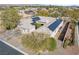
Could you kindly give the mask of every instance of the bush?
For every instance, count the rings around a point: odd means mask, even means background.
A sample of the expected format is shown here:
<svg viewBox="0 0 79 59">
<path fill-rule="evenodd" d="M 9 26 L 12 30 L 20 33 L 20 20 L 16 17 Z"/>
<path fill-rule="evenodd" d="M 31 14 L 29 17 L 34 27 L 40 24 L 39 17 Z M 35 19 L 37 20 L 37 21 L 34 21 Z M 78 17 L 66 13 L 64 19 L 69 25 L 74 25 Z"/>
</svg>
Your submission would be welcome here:
<svg viewBox="0 0 79 59">
<path fill-rule="evenodd" d="M 65 39 L 63 44 L 63 48 L 65 48 L 70 45 L 72 44 L 72 40 L 68 39 Z"/>
<path fill-rule="evenodd" d="M 13 8 L 8 8 L 10 9 L 3 10 L 5 11 L 1 13 L 1 20 L 4 22 L 2 23 L 6 30 L 7 28 L 7 30 L 14 29 L 16 27 L 20 19 L 20 17 L 17 12 L 17 10 Z"/>
<path fill-rule="evenodd" d="M 22 38 L 22 43 L 25 48 L 27 48 L 31 49 L 31 50 L 36 52 L 48 50 L 49 51 L 53 51 L 56 47 L 56 43 L 55 39 L 51 38 L 50 37 L 48 34 L 40 33 L 29 33 L 31 34 L 23 35 Z"/>
<path fill-rule="evenodd" d="M 49 14 L 50 13 L 46 10 L 38 10 L 37 13 L 38 16 L 48 16 Z"/>
<path fill-rule="evenodd" d="M 49 42 L 48 46 L 48 50 L 51 51 L 55 49 L 56 47 L 56 42 L 54 38 L 49 38 L 48 41 Z"/>
</svg>

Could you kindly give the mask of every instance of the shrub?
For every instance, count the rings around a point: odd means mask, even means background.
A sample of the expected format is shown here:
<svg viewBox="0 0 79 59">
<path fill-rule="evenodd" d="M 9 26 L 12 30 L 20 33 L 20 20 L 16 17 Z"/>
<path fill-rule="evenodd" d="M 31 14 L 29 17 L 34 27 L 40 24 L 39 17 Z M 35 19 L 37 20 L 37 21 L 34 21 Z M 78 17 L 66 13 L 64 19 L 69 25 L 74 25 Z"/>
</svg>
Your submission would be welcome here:
<svg viewBox="0 0 79 59">
<path fill-rule="evenodd" d="M 72 40 L 68 39 L 65 39 L 63 44 L 63 48 L 65 48 L 70 45 L 72 44 Z"/>
<path fill-rule="evenodd" d="M 53 38 L 49 38 L 48 41 L 49 42 L 48 46 L 48 50 L 51 51 L 55 49 L 56 47 L 56 40 Z"/>
<path fill-rule="evenodd" d="M 14 29 L 16 27 L 20 19 L 20 17 L 17 12 L 17 10 L 13 8 L 8 8 L 10 9 L 3 10 L 5 11 L 1 13 L 1 20 L 4 22 L 2 23 L 6 30 L 7 28 L 7 30 Z"/>
<path fill-rule="evenodd" d="M 29 33 L 31 34 L 23 35 L 22 38 L 22 43 L 25 48 L 27 48 L 31 49 L 31 50 L 36 52 L 48 50 L 49 51 L 53 51 L 56 47 L 56 43 L 55 39 L 51 38 L 50 37 L 48 34 L 40 33 Z"/>
</svg>

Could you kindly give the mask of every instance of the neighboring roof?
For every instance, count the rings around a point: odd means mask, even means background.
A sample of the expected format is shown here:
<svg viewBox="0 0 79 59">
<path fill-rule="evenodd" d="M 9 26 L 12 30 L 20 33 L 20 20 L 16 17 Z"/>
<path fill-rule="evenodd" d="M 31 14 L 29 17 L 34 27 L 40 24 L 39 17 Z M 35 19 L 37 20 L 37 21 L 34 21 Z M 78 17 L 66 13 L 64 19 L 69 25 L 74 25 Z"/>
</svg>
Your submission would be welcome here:
<svg viewBox="0 0 79 59">
<path fill-rule="evenodd" d="M 27 11 L 24 11 L 25 14 L 34 14 L 35 12 L 31 10 Z"/>
<path fill-rule="evenodd" d="M 55 22 L 48 26 L 49 29 L 53 31 L 55 30 L 62 21 L 61 19 L 57 19 Z"/>
<path fill-rule="evenodd" d="M 23 55 L 23 54 L 11 47 L 0 41 L 0 55 Z"/>
</svg>

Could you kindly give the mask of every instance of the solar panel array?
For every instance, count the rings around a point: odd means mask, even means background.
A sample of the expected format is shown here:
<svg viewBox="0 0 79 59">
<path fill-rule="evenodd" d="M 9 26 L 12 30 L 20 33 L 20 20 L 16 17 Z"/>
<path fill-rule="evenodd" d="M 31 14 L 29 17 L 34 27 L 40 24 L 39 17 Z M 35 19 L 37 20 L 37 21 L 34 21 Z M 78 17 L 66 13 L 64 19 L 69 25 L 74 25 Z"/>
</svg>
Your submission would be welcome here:
<svg viewBox="0 0 79 59">
<path fill-rule="evenodd" d="M 53 31 L 55 30 L 62 21 L 61 19 L 57 19 L 55 22 L 48 26 L 49 29 Z"/>
<path fill-rule="evenodd" d="M 41 19 L 38 17 L 32 17 L 32 21 L 35 22 Z"/>
</svg>

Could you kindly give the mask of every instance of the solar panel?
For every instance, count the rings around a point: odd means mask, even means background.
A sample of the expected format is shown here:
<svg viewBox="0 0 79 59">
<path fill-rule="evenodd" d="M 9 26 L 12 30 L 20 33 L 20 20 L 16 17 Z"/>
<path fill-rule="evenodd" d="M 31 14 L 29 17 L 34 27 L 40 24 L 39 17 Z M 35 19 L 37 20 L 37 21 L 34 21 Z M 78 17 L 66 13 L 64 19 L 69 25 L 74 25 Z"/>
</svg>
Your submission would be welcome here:
<svg viewBox="0 0 79 59">
<path fill-rule="evenodd" d="M 41 19 L 38 17 L 32 17 L 32 21 L 35 22 Z"/>
<path fill-rule="evenodd" d="M 53 31 L 55 30 L 62 21 L 61 19 L 57 19 L 55 22 L 48 26 L 49 29 Z"/>
</svg>

